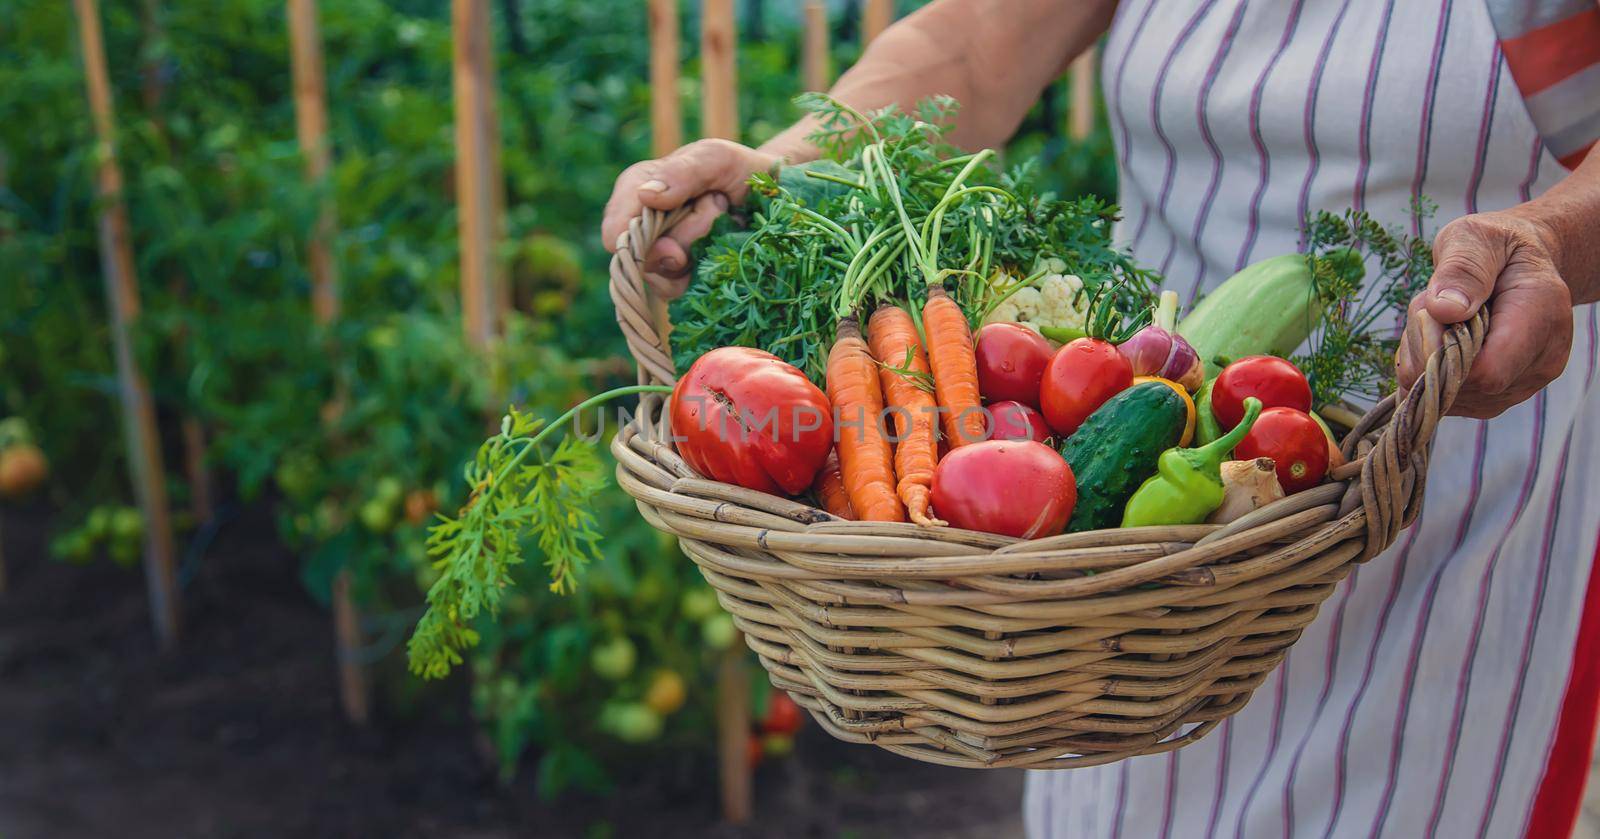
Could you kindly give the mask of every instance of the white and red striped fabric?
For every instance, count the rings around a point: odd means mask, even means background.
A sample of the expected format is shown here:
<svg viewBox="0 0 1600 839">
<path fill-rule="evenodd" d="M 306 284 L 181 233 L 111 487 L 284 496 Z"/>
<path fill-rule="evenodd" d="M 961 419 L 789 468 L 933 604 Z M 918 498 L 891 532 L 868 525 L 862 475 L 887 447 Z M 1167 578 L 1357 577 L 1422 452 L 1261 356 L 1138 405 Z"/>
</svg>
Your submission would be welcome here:
<svg viewBox="0 0 1600 839">
<path fill-rule="evenodd" d="M 1201 741 L 1177 752 L 1083 770 L 1030 773 L 1026 806 L 1028 832 L 1039 839 L 1198 837 L 1559 837 L 1569 832 L 1592 740 L 1600 647 L 1600 591 L 1589 593 L 1600 518 L 1600 418 L 1595 307 L 1576 309 L 1573 355 L 1563 376 L 1535 398 L 1488 422 L 1453 417 L 1439 426 L 1423 515 L 1394 548 L 1352 574 L 1245 710 Z M 1429 230 L 1457 216 L 1515 205 L 1545 190 L 1567 173 L 1545 142 L 1510 71 L 1485 0 L 1122 0 L 1107 41 L 1102 74 L 1120 160 L 1123 241 L 1191 298 L 1253 260 L 1296 250 L 1307 211 L 1361 207 L 1387 223 L 1408 224 L 1412 196 L 1427 195 L 1440 206 Z"/>
</svg>

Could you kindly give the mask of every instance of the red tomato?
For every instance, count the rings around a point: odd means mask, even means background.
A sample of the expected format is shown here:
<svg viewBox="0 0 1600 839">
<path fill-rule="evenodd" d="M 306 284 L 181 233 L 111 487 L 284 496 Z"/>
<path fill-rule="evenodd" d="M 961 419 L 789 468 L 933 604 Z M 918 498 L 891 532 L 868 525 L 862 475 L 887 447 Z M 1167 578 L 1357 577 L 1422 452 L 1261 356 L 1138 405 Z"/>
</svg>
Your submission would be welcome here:
<svg viewBox="0 0 1600 839">
<path fill-rule="evenodd" d="M 801 727 L 804 717 L 803 711 L 785 691 L 773 690 L 769 697 L 766 715 L 759 725 L 762 733 L 792 735 Z"/>
<path fill-rule="evenodd" d="M 1244 414 L 1243 399 L 1253 396 L 1261 400 L 1265 409 L 1277 407 L 1291 408 L 1303 412 L 1310 412 L 1312 405 L 1312 391 L 1304 374 L 1288 360 L 1272 356 L 1251 356 L 1231 363 L 1219 373 L 1212 386 L 1212 412 L 1224 431 L 1230 430 L 1242 420 Z"/>
<path fill-rule="evenodd" d="M 1093 338 L 1080 338 L 1063 345 L 1051 359 L 1042 378 L 1040 397 L 1042 411 L 1050 427 L 1063 438 L 1074 432 L 1090 414 L 1113 396 L 1132 385 L 1133 369 L 1127 358 L 1109 341 Z"/>
<path fill-rule="evenodd" d="M 1031 440 L 1042 442 L 1049 438 L 1051 432 L 1042 414 L 1029 406 L 1016 401 L 1001 401 L 988 405 L 988 439 L 1007 440 Z"/>
<path fill-rule="evenodd" d="M 1320 425 L 1305 412 L 1285 407 L 1273 407 L 1263 411 L 1234 451 L 1234 459 L 1243 461 L 1265 456 L 1275 461 L 1279 482 L 1285 491 L 1292 494 L 1318 485 L 1327 473 L 1329 458 L 1327 437 Z"/>
<path fill-rule="evenodd" d="M 798 494 L 809 487 L 833 446 L 831 407 L 825 395 L 801 371 L 769 353 L 752 348 L 724 347 L 703 354 L 677 383 L 671 395 L 671 420 L 679 453 L 694 470 L 708 478 L 770 493 Z"/>
<path fill-rule="evenodd" d="M 992 440 L 955 448 L 937 465 L 932 486 L 932 500 L 936 513 L 955 527 L 1023 538 L 1043 537 L 1059 534 L 1067 525 L 1078 496 L 1072 470 L 1058 452 L 1043 443 L 1032 441 Z"/>
<path fill-rule="evenodd" d="M 980 393 L 988 401 L 1016 401 L 1034 408 L 1039 408 L 1041 380 L 1052 356 L 1051 344 L 1038 333 L 1015 323 L 991 323 L 979 329 L 975 337 L 975 354 Z"/>
</svg>

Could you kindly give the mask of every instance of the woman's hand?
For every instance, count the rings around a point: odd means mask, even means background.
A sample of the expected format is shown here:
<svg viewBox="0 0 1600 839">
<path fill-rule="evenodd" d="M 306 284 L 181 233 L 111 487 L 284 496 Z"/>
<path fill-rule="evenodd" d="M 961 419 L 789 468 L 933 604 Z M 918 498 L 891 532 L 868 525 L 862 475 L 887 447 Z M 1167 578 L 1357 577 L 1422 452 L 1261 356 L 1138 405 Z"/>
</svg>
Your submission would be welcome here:
<svg viewBox="0 0 1600 839">
<path fill-rule="evenodd" d="M 1468 215 L 1446 224 L 1434 241 L 1435 272 L 1427 287 L 1410 302 L 1406 329 L 1397 352 L 1397 370 L 1401 393 L 1408 391 L 1422 374 L 1429 356 L 1442 344 L 1444 325 L 1467 321 L 1487 302 L 1492 310 L 1487 337 L 1451 409 L 1451 413 L 1486 420 L 1527 399 L 1556 379 L 1564 371 L 1572 346 L 1572 295 L 1557 266 L 1555 236 L 1549 227 L 1515 210 Z"/>
<path fill-rule="evenodd" d="M 726 140 L 704 139 L 682 147 L 663 158 L 636 163 L 620 174 L 606 208 L 602 226 L 603 245 L 614 253 L 618 238 L 626 229 L 629 222 L 646 208 L 668 211 L 693 201 L 693 210 L 666 235 L 655 242 L 645 258 L 646 278 L 659 293 L 671 298 L 683 294 L 689 279 L 689 245 L 709 232 L 715 219 L 746 196 L 749 175 L 772 168 L 782 158 Z"/>
</svg>

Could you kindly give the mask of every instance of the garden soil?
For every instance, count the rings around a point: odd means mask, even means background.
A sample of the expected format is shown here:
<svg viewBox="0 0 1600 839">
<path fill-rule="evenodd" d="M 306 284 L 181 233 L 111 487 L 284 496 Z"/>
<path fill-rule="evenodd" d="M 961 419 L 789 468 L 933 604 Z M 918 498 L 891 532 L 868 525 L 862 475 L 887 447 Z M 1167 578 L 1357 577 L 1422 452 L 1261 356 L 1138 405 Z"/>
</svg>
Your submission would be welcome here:
<svg viewBox="0 0 1600 839">
<path fill-rule="evenodd" d="M 809 725 L 794 756 L 758 770 L 754 824 L 737 828 L 719 823 L 714 782 L 703 770 L 677 770 L 629 780 L 610 796 L 540 800 L 530 770 L 504 785 L 476 745 L 460 679 L 420 696 L 416 686 L 379 695 L 375 722 L 363 730 L 345 723 L 338 709 L 329 614 L 299 585 L 296 559 L 276 542 L 270 518 L 259 505 L 225 520 L 205 552 L 185 567 L 184 640 L 176 653 L 160 654 L 152 637 L 141 572 L 104 562 L 81 568 L 49 560 L 45 550 L 48 509 L 0 509 L 0 537 L 10 588 L 0 599 L 0 839 L 247 837 L 704 837 L 1003 837 L 1020 835 L 1020 773 L 963 771 L 920 764 L 878 750 L 838 743 Z"/>
</svg>

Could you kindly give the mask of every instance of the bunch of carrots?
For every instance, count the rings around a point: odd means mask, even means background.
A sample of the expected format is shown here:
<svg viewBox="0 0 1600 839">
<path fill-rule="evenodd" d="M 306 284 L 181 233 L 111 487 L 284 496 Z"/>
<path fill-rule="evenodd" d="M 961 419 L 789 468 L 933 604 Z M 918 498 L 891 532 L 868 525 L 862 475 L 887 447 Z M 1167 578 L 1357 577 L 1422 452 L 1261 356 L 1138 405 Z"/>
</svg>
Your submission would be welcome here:
<svg viewBox="0 0 1600 839">
<path fill-rule="evenodd" d="M 834 105 L 850 115 L 873 141 L 860 150 L 861 181 L 852 184 L 880 210 L 872 227 L 840 224 L 798 204 L 782 205 L 796 223 L 833 240 L 848 258 L 835 298 L 836 338 L 826 362 L 826 393 L 832 405 L 837 436 L 834 455 L 816 479 L 815 492 L 826 510 L 842 517 L 868 521 L 911 522 L 924 526 L 944 526 L 931 512 L 932 485 L 942 446 L 955 447 L 984 440 L 987 422 L 981 407 L 974 342 L 966 314 L 944 288 L 949 276 L 989 277 L 992 245 L 976 227 L 967 228 L 970 257 L 960 269 L 940 266 L 940 243 L 947 212 L 965 202 L 992 203 L 1016 198 L 998 187 L 966 184 L 994 154 L 987 150 L 938 163 L 956 170 L 933 203 L 912 216 L 899 172 L 889 161 L 888 144 L 870 120 L 839 102 Z M 902 281 L 921 276 L 927 299 L 920 311 L 920 327 L 911 310 L 895 301 L 911 297 Z M 868 299 L 879 300 L 863 335 L 857 309 Z M 885 425 L 893 422 L 892 441 Z"/>
<path fill-rule="evenodd" d="M 865 341 L 855 317 L 841 318 L 827 364 L 826 391 L 838 422 L 837 450 L 817 479 L 817 495 L 827 511 L 842 517 L 869 521 L 912 522 L 926 527 L 946 524 L 930 513 L 931 488 L 942 440 L 952 448 L 982 439 L 985 431 L 979 393 L 973 339 L 965 314 L 940 286 L 933 286 L 921 314 L 927 336 L 926 347 L 908 310 L 892 303 L 881 304 L 871 316 Z M 886 432 L 882 417 L 892 418 L 894 442 Z"/>
</svg>

